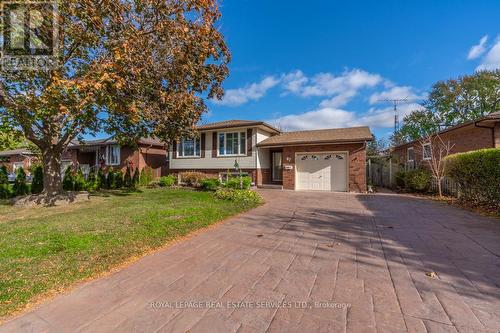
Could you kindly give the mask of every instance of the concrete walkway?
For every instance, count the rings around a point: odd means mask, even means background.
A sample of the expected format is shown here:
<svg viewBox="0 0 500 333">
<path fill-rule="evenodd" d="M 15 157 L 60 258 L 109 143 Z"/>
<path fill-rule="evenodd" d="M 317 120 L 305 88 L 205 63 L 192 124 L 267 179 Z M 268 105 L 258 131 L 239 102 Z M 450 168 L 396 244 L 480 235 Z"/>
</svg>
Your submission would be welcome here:
<svg viewBox="0 0 500 333">
<path fill-rule="evenodd" d="M 266 205 L 150 256 L 111 276 L 83 285 L 68 295 L 63 295 L 31 312 L 0 327 L 1 332 L 302 332 L 500 332 L 500 222 L 427 200 L 387 194 L 365 195 L 323 193 L 302 193 L 268 190 L 262 192 L 268 201 Z M 435 276 L 426 276 L 435 271 Z"/>
</svg>

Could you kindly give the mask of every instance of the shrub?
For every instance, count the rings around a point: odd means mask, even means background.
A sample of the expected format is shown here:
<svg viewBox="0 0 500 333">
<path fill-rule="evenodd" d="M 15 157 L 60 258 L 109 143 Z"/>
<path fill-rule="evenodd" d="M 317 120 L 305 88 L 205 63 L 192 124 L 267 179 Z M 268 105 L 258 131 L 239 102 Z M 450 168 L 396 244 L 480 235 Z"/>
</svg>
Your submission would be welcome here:
<svg viewBox="0 0 500 333">
<path fill-rule="evenodd" d="M 0 167 L 0 184 L 8 184 L 8 176 L 7 167 L 4 165 Z"/>
<path fill-rule="evenodd" d="M 161 186 L 160 183 L 160 181 L 158 180 L 154 180 L 150 182 L 147 186 L 149 188 L 156 188 Z"/>
<path fill-rule="evenodd" d="M 124 186 L 128 188 L 132 188 L 133 186 L 132 180 L 131 169 L 129 166 L 127 166 L 125 174 L 123 184 L 124 182 Z"/>
<path fill-rule="evenodd" d="M 140 172 L 137 166 L 134 173 L 134 174 L 132 178 L 132 186 L 134 187 L 138 185 L 140 177 Z"/>
<path fill-rule="evenodd" d="M 93 187 L 94 190 L 99 190 L 105 187 L 106 183 L 106 178 L 101 168 L 99 168 L 94 186 Z"/>
<path fill-rule="evenodd" d="M 226 200 L 233 201 L 240 204 L 247 206 L 256 206 L 262 203 L 263 199 L 255 192 L 250 190 L 241 190 L 229 188 L 220 188 L 214 193 L 215 197 L 221 200 Z"/>
<path fill-rule="evenodd" d="M 229 178 L 224 185 L 224 186 L 228 188 L 239 189 L 250 189 L 252 181 L 251 177 L 246 176 L 240 178 L 241 177 L 235 177 Z"/>
<path fill-rule="evenodd" d="M 26 183 L 26 174 L 23 168 L 22 167 L 18 169 L 17 168 L 15 183 L 14 181 L 13 189 L 14 195 L 19 196 L 27 194 L 29 189 Z"/>
<path fill-rule="evenodd" d="M 213 178 L 208 178 L 210 179 L 205 179 L 201 181 L 201 188 L 208 191 L 216 191 L 221 185 L 221 183 L 219 179 Z"/>
<path fill-rule="evenodd" d="M 161 177 L 159 181 L 159 186 L 164 187 L 170 187 L 174 185 L 177 181 L 177 179 L 175 175 L 170 175 L 162 177 Z"/>
<path fill-rule="evenodd" d="M 114 173 L 114 182 L 112 187 L 115 189 L 119 189 L 123 187 L 123 174 L 121 170 L 119 170 Z"/>
<path fill-rule="evenodd" d="M 11 197 L 13 193 L 12 192 L 10 185 L 7 183 L 2 183 L 4 184 L 0 184 L 0 199 L 7 199 Z"/>
<path fill-rule="evenodd" d="M 432 178 L 432 174 L 428 170 L 424 169 L 418 169 L 407 172 L 405 179 L 406 188 L 412 191 L 421 192 L 425 192 L 429 190 L 431 183 Z"/>
<path fill-rule="evenodd" d="M 460 200 L 466 201 L 476 206 L 487 206 L 497 210 L 500 209 L 500 193 L 499 189 L 500 179 L 500 148 L 494 148 L 490 149 L 485 149 L 463 153 L 454 154 L 449 156 L 445 159 L 445 173 L 458 184 L 460 189 Z"/>
<path fill-rule="evenodd" d="M 397 186 L 404 189 L 406 185 L 406 174 L 408 174 L 404 171 L 398 171 L 395 176 L 395 181 Z"/>
<path fill-rule="evenodd" d="M 113 189 L 114 183 L 114 173 L 113 168 L 110 168 L 108 171 L 106 178 L 106 189 Z"/>
<path fill-rule="evenodd" d="M 40 194 L 43 190 L 43 170 L 42 166 L 39 165 L 34 168 L 34 174 L 31 186 L 31 193 L 36 194 Z"/>
<path fill-rule="evenodd" d="M 64 174 L 63 183 L 63 190 L 66 191 L 73 191 L 74 189 L 74 178 L 72 170 L 72 167 L 67 167 Z"/>
<path fill-rule="evenodd" d="M 153 172 L 151 168 L 147 167 L 144 167 L 140 173 L 139 181 L 139 185 L 141 186 L 148 186 L 151 181 L 153 181 Z"/>
<path fill-rule="evenodd" d="M 80 167 L 79 166 L 75 176 L 74 177 L 74 190 L 77 191 L 82 191 L 86 190 L 86 181 L 82 171 Z"/>
<path fill-rule="evenodd" d="M 182 183 L 184 183 L 189 186 L 193 186 L 196 187 L 200 186 L 202 180 L 205 179 L 209 178 L 205 173 L 197 172 L 183 172 L 179 174 Z"/>
</svg>

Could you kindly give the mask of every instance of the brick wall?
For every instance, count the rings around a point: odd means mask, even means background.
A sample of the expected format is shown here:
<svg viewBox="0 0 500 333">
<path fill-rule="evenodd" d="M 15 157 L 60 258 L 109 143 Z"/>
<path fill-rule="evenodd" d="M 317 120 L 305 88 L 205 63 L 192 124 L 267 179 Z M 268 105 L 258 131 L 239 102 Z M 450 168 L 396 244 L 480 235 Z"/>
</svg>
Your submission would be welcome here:
<svg viewBox="0 0 500 333">
<path fill-rule="evenodd" d="M 449 141 L 454 146 L 451 151 L 452 154 L 457 153 L 471 151 L 486 148 L 495 148 L 494 136 L 500 136 L 500 134 L 493 134 L 492 129 L 486 128 L 475 127 L 473 123 L 444 133 L 440 134 L 441 139 L 446 143 Z M 409 147 L 413 147 L 416 165 L 421 165 L 425 167 L 427 163 L 423 163 L 423 153 L 422 144 L 419 142 L 415 142 L 397 147 L 393 152 L 393 156 L 397 157 L 400 163 L 405 164 L 407 163 L 407 152 Z M 500 138 L 496 138 L 499 142 L 498 148 L 500 146 Z M 495 130 L 495 132 L 500 132 L 500 130 Z"/>
<path fill-rule="evenodd" d="M 267 168 L 263 169 L 257 169 L 256 172 L 256 184 L 259 186 L 264 184 L 268 184 L 272 183 L 271 174 L 271 169 Z"/>
<path fill-rule="evenodd" d="M 319 145 L 295 146 L 285 147 L 283 150 L 283 155 L 284 165 L 291 165 L 294 167 L 290 170 L 283 169 L 283 185 L 285 189 L 295 190 L 295 170 L 296 172 L 295 157 L 295 153 L 310 152 L 339 151 L 347 151 L 349 154 L 349 175 L 348 179 L 349 187 L 349 191 L 354 192 L 366 192 L 366 151 L 364 143 L 359 143 L 357 144 L 333 145 Z"/>
</svg>

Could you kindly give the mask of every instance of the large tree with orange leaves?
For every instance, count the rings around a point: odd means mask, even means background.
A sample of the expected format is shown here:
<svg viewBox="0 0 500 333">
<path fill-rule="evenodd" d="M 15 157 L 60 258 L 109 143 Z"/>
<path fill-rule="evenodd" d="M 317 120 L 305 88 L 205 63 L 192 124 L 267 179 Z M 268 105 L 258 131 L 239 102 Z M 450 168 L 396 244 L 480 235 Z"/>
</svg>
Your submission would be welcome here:
<svg viewBox="0 0 500 333">
<path fill-rule="evenodd" d="M 229 51 L 217 26 L 220 13 L 216 0 L 65 0 L 59 2 L 58 26 L 59 54 L 58 66 L 50 70 L 38 71 L 14 71 L 3 70 L 0 74 L 0 127 L 4 131 L 21 131 L 25 137 L 38 147 L 42 153 L 44 170 L 44 194 L 49 198 L 62 192 L 60 169 L 61 155 L 71 141 L 102 130 L 116 135 L 118 139 L 132 141 L 142 136 L 153 136 L 168 142 L 180 136 L 193 134 L 195 125 L 206 108 L 203 98 L 221 98 L 223 94 L 221 84 L 228 74 Z"/>
</svg>

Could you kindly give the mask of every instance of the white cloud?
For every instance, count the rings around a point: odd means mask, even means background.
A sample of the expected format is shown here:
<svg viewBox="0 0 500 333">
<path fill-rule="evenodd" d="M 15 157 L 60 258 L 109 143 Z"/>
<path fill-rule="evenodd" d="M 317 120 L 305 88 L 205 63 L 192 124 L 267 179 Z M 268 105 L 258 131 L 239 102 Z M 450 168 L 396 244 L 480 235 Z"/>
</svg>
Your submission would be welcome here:
<svg viewBox="0 0 500 333">
<path fill-rule="evenodd" d="M 468 55 L 467 59 L 471 60 L 479 57 L 484 54 L 485 50 L 486 52 L 486 48 L 485 46 L 488 39 L 488 35 L 485 35 L 480 39 L 479 44 L 472 46 L 468 54 Z"/>
<path fill-rule="evenodd" d="M 491 47 L 483 58 L 481 63 L 477 68 L 477 70 L 491 70 L 500 69 L 500 37 L 492 47 Z"/>
<path fill-rule="evenodd" d="M 250 101 L 254 101 L 258 100 L 264 96 L 267 92 L 270 89 L 277 85 L 281 81 L 273 76 L 269 76 L 260 81 L 261 82 L 251 84 L 243 88 L 235 89 L 231 89 L 227 90 L 222 100 L 213 100 L 214 103 L 221 105 L 234 106 L 238 106 L 246 103 Z"/>
<path fill-rule="evenodd" d="M 412 100 L 423 99 L 425 96 L 420 96 L 416 93 L 412 87 L 408 86 L 393 86 L 387 90 L 380 92 L 375 93 L 370 96 L 369 101 L 372 105 L 386 99 L 403 99 L 407 98 L 408 100 Z"/>
</svg>

